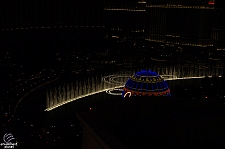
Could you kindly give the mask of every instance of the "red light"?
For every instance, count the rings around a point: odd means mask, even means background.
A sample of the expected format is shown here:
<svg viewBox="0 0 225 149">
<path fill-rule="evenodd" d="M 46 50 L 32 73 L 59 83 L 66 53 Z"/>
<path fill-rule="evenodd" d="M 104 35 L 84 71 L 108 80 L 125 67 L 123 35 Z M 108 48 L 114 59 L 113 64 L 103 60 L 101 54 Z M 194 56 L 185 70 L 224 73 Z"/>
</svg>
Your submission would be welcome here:
<svg viewBox="0 0 225 149">
<path fill-rule="evenodd" d="M 204 98 L 209 98 L 207 96 Z"/>
<path fill-rule="evenodd" d="M 92 108 L 89 109 L 92 110 Z"/>
<path fill-rule="evenodd" d="M 215 3 L 216 2 L 209 1 L 208 4 L 210 5 L 214 5 Z"/>
</svg>

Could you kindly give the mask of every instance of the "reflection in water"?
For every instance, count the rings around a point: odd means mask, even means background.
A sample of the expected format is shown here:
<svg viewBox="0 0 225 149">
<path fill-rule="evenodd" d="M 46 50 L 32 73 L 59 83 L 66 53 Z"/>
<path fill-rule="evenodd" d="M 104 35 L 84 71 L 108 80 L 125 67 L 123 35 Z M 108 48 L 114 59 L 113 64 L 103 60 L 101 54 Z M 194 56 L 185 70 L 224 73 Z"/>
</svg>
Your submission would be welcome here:
<svg viewBox="0 0 225 149">
<path fill-rule="evenodd" d="M 125 84 L 125 83 L 129 76 L 131 76 L 140 70 L 121 70 L 119 71 L 114 71 L 107 73 L 109 74 L 104 73 L 102 78 L 102 75 L 98 75 L 80 79 L 68 84 L 49 89 L 46 93 L 46 110 L 49 111 L 53 109 L 73 101 L 84 97 L 85 96 L 95 94 L 106 90 L 107 89 L 117 87 Z M 149 69 L 156 72 L 160 75 L 164 75 L 177 78 L 190 77 L 199 77 L 207 75 L 211 75 L 220 76 L 222 73 L 222 68 L 216 67 L 210 67 L 192 66 L 188 66 L 184 65 L 186 66 L 173 66 L 153 67 Z M 114 79 L 116 78 L 117 80 Z"/>
<path fill-rule="evenodd" d="M 21 104 L 18 108 L 18 110 L 17 114 L 21 117 L 27 120 L 29 120 L 39 125 L 47 126 L 58 125 L 62 125 L 63 127 L 71 125 L 76 118 L 75 113 L 78 111 L 87 110 L 91 107 L 93 107 L 106 101 L 115 98 L 115 96 L 110 95 L 105 92 L 100 93 L 90 96 L 88 96 L 57 108 L 48 112 L 44 111 L 45 107 L 45 100 L 46 95 L 44 89 L 40 90 L 40 91 L 30 98 L 22 103 Z M 183 80 L 171 80 L 167 81 L 168 84 L 170 88 L 173 97 L 174 89 L 177 86 L 182 86 L 182 88 L 187 88 L 193 85 L 194 84 L 196 88 L 199 88 L 201 84 L 201 79 L 187 79 Z"/>
</svg>

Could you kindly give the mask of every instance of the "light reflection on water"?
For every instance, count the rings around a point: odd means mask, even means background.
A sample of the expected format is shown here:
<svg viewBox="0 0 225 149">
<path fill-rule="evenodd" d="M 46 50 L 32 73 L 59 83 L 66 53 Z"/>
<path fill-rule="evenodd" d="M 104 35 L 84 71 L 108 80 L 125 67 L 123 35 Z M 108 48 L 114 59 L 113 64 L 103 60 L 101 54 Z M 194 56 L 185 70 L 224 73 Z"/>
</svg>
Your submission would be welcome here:
<svg viewBox="0 0 225 149">
<path fill-rule="evenodd" d="M 42 127 L 46 127 L 47 128 L 52 126 L 53 125 L 58 125 L 58 127 L 66 127 L 72 125 L 70 124 L 78 123 L 76 119 L 76 112 L 79 111 L 85 110 L 89 110 L 90 107 L 94 107 L 105 102 L 106 101 L 115 98 L 115 97 L 104 92 L 94 95 L 86 97 L 62 106 L 48 112 L 44 111 L 46 99 L 45 90 L 40 90 L 38 94 L 37 93 L 33 96 L 28 99 L 19 106 L 18 110 L 17 115 L 25 120 L 31 121 L 32 123 Z M 172 97 L 174 92 L 174 87 L 179 86 L 183 88 L 187 88 L 194 85 L 197 88 L 199 88 L 201 84 L 201 79 L 190 79 L 186 80 L 173 80 L 167 81 L 168 84 L 171 90 Z"/>
</svg>

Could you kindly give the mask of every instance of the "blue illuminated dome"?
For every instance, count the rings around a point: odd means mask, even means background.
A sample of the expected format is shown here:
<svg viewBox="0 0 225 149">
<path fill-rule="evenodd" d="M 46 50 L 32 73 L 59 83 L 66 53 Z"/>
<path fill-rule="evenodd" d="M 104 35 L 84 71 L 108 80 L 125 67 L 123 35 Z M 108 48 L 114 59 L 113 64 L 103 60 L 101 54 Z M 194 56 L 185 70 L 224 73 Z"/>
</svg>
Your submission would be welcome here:
<svg viewBox="0 0 225 149">
<path fill-rule="evenodd" d="M 123 92 L 122 96 L 124 97 L 131 96 L 170 96 L 170 90 L 167 83 L 163 79 L 162 77 L 155 72 L 153 72 L 149 70 L 143 70 L 139 72 L 138 72 L 130 78 L 128 80 L 125 84 L 124 89 L 123 87 Z"/>
</svg>

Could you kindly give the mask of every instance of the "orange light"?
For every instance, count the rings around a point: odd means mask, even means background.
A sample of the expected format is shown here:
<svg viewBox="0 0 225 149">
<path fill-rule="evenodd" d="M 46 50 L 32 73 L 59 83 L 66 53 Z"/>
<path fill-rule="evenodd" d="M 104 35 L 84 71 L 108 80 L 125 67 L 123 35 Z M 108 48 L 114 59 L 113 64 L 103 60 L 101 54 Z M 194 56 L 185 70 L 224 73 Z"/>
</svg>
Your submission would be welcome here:
<svg viewBox="0 0 225 149">
<path fill-rule="evenodd" d="M 214 5 L 215 3 L 216 2 L 209 1 L 208 4 L 210 5 Z"/>
<path fill-rule="evenodd" d="M 131 92 L 127 92 L 124 96 L 124 99 L 127 95 L 128 93 L 130 98 L 132 93 Z"/>
</svg>

